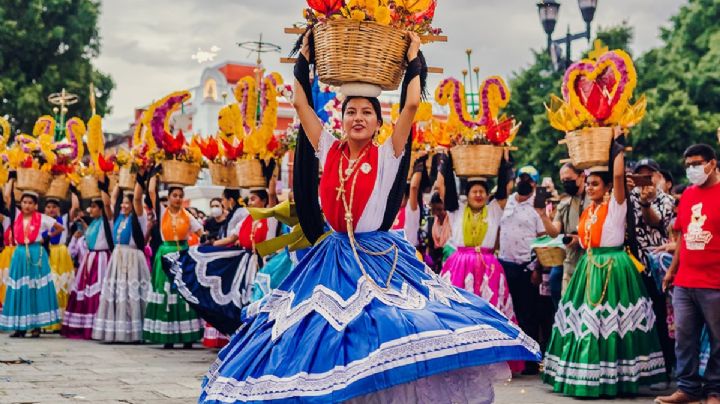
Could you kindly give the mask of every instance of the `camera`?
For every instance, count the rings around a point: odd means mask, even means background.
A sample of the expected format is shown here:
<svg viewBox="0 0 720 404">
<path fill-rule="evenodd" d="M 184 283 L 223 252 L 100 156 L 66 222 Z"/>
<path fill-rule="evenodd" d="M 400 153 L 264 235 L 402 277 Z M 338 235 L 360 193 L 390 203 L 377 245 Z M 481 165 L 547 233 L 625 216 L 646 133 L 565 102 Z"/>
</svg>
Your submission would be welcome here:
<svg viewBox="0 0 720 404">
<path fill-rule="evenodd" d="M 562 243 L 565 245 L 567 245 L 571 243 L 573 239 L 573 236 L 575 236 L 579 233 L 576 232 L 574 232 L 570 234 L 566 234 L 562 239 Z"/>
</svg>

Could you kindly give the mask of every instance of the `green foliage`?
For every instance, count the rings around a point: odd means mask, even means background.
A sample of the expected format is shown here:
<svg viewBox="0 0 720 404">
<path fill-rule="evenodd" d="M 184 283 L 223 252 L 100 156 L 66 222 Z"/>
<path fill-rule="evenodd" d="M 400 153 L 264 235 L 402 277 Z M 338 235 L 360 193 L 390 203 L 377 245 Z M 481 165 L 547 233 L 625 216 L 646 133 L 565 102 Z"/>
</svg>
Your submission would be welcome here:
<svg viewBox="0 0 720 404">
<path fill-rule="evenodd" d="M 99 1 L 93 0 L 0 0 L 0 114 L 9 115 L 15 131 L 30 132 L 37 117 L 44 114 L 52 114 L 52 106 L 47 100 L 47 96 L 64 88 L 68 91 L 79 95 L 80 101 L 69 108 L 69 116 L 78 115 L 88 120 L 91 112 L 89 100 L 89 86 L 92 82 L 96 89 L 96 112 L 102 115 L 110 111 L 108 103 L 114 84 L 111 78 L 93 67 L 91 60 L 99 55 L 100 39 L 97 25 L 100 11 Z"/>
<path fill-rule="evenodd" d="M 629 140 L 634 149 L 629 158 L 635 160 L 645 157 L 653 157 L 662 166 L 671 170 L 676 177 L 683 177 L 681 155 L 689 145 L 700 142 L 717 145 L 715 134 L 720 124 L 720 0 L 689 0 L 671 20 L 671 26 L 661 30 L 662 46 L 635 58 L 638 75 L 638 86 L 635 92 L 635 99 L 644 93 L 648 99 L 648 111 L 642 123 L 632 130 Z M 549 126 L 543 103 L 548 102 L 552 93 L 560 94 L 561 73 L 553 72 L 545 51 L 534 55 L 534 63 L 514 74 L 509 81 L 512 92 L 512 100 L 508 111 L 525 123 L 515 143 L 522 150 L 514 155 L 519 164 L 533 164 L 545 175 L 557 176 L 559 160 L 566 157 L 566 149 L 556 143 L 563 135 Z M 596 36 L 610 48 L 628 50 L 633 38 L 632 28 L 624 24 L 600 29 Z"/>
</svg>

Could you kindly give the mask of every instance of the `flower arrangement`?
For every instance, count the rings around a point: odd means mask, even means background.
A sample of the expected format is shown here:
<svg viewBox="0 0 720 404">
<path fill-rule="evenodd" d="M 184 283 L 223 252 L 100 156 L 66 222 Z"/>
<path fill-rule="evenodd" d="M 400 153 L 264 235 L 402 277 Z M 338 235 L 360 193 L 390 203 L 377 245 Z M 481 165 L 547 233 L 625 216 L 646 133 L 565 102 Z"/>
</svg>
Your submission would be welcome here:
<svg viewBox="0 0 720 404">
<path fill-rule="evenodd" d="M 240 116 L 239 125 L 243 135 L 241 139 L 235 138 L 232 143 L 224 140 L 223 146 L 227 157 L 250 159 L 256 158 L 267 159 L 273 156 L 279 145 L 274 136 L 274 131 L 277 124 L 278 97 L 282 92 L 283 80 L 279 73 L 273 72 L 262 78 L 258 84 L 254 77 L 245 77 L 238 82 L 234 94 L 238 103 Z"/>
<path fill-rule="evenodd" d="M 437 0 L 306 0 L 310 8 L 304 9 L 303 15 L 309 25 L 312 25 L 334 19 L 349 19 L 364 22 L 371 22 L 403 30 L 413 31 L 422 34 L 439 34 L 441 30 L 433 28 L 431 24 L 434 16 Z"/>
<path fill-rule="evenodd" d="M 472 145 L 485 144 L 499 146 L 510 146 L 521 125 L 512 117 L 500 114 L 500 110 L 508 105 L 510 98 L 510 91 L 503 79 L 498 76 L 492 76 L 483 81 L 479 90 L 480 105 L 479 106 L 478 117 L 471 117 L 467 110 L 467 106 L 464 86 L 457 79 L 449 78 L 442 81 L 436 90 L 435 99 L 441 105 L 448 105 L 450 112 L 446 128 L 456 129 L 456 134 L 453 140 L 455 144 L 467 144 Z"/>
<path fill-rule="evenodd" d="M 637 83 L 637 74 L 632 60 L 628 54 L 620 49 L 610 51 L 597 39 L 594 49 L 587 58 L 573 64 L 566 70 L 562 85 L 562 99 L 554 95 L 546 107 L 551 126 L 561 131 L 568 132 L 585 127 L 607 127 L 620 126 L 626 128 L 632 127 L 641 121 L 645 114 L 647 103 L 644 94 L 634 104 L 630 101 Z"/>
<path fill-rule="evenodd" d="M 173 134 L 170 128 L 169 123 L 171 115 L 180 108 L 182 104 L 190 98 L 190 93 L 187 91 L 180 91 L 169 94 L 152 105 L 149 110 L 152 110 L 152 118 L 150 122 L 150 127 L 152 138 L 148 145 L 149 152 L 158 163 L 167 160 L 175 160 L 184 162 L 198 166 L 203 166 L 203 161 L 202 154 L 196 144 L 188 141 L 181 130 L 177 134 Z"/>
</svg>

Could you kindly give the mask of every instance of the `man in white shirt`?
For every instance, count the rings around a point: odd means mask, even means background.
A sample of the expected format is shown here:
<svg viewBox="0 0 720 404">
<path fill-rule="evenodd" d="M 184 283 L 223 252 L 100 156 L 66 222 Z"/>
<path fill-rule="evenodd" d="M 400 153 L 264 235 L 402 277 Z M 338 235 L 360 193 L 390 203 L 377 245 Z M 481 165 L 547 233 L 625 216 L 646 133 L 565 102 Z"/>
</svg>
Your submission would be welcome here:
<svg viewBox="0 0 720 404">
<path fill-rule="evenodd" d="M 535 188 L 540 175 L 533 166 L 526 166 L 517 171 L 519 176 L 516 186 L 516 192 L 509 197 L 500 223 L 499 238 L 499 259 L 504 269 L 508 283 L 515 313 L 521 328 L 526 334 L 535 340 L 539 340 L 540 316 L 538 312 L 540 299 L 538 287 L 542 279 L 542 272 L 530 268 L 532 257 L 531 243 L 538 237 L 543 235 L 553 226 L 544 209 L 535 207 Z M 523 374 L 539 374 L 538 362 L 527 362 Z"/>
</svg>

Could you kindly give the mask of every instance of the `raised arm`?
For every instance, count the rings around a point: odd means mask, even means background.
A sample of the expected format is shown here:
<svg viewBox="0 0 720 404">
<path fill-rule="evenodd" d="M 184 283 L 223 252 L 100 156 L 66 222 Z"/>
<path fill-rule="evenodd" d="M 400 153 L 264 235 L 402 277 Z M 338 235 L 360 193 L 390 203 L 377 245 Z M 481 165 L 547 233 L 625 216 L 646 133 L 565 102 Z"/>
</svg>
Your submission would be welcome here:
<svg viewBox="0 0 720 404">
<path fill-rule="evenodd" d="M 626 199 L 625 176 L 624 145 L 624 134 L 621 128 L 617 127 L 615 131 L 615 138 L 616 140 L 613 145 L 614 150 L 617 154 L 611 164 L 613 164 L 613 182 L 615 199 L 618 204 L 624 203 Z"/>
<path fill-rule="evenodd" d="M 420 75 L 413 77 L 407 87 L 405 104 L 396 123 L 392 138 L 394 153 L 396 157 L 401 155 L 404 149 L 412 127 L 415 116 L 421 100 L 421 86 Z M 421 42 L 419 35 L 413 32 L 408 32 L 408 37 L 410 41 L 410 45 L 407 54 L 407 58 L 411 64 L 419 62 L 418 58 L 418 54 Z"/>
<path fill-rule="evenodd" d="M 304 35 L 302 46 L 298 60 L 295 67 L 295 76 L 293 104 L 301 123 L 310 142 L 315 150 L 317 150 L 323 127 L 321 122 L 314 109 L 309 102 L 302 81 L 309 80 L 309 66 L 310 54 L 309 39 L 310 31 Z"/>
<path fill-rule="evenodd" d="M 143 190 L 142 186 L 136 182 L 133 195 L 133 206 L 135 214 L 138 218 L 143 216 L 144 212 L 143 199 Z"/>
</svg>

